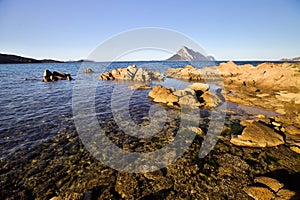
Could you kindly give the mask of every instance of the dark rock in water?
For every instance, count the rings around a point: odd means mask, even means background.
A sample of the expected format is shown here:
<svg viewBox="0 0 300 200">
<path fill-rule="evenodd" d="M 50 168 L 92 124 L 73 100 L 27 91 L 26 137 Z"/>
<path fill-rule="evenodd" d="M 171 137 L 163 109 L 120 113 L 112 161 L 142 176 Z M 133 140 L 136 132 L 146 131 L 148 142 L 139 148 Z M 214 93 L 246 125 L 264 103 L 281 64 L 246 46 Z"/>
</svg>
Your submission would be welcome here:
<svg viewBox="0 0 300 200">
<path fill-rule="evenodd" d="M 70 80 L 68 81 L 72 80 L 72 78 L 70 74 L 62 73 L 64 72 L 59 72 L 55 71 L 51 72 L 49 70 L 45 70 L 44 73 L 43 78 L 43 82 L 55 81 L 60 80 Z"/>
<path fill-rule="evenodd" d="M 44 76 L 45 77 L 49 77 L 53 74 L 48 70 L 45 70 L 44 73 L 43 77 Z"/>
</svg>

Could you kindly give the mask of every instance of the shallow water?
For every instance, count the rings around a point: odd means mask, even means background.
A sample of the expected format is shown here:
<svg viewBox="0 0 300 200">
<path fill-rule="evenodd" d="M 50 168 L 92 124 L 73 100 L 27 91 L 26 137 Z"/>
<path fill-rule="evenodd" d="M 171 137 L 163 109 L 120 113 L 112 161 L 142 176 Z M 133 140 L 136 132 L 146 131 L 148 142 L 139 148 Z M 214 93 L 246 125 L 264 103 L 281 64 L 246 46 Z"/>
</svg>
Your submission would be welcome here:
<svg viewBox="0 0 300 200">
<path fill-rule="evenodd" d="M 28 191 L 33 194 L 42 194 L 47 191 L 48 186 L 54 190 L 52 184 L 61 180 L 70 169 L 75 173 L 87 164 L 77 166 L 71 163 L 78 163 L 83 158 L 88 164 L 92 159 L 84 149 L 78 136 L 74 122 L 72 97 L 75 84 L 79 81 L 86 83 L 98 83 L 96 89 L 89 84 L 84 85 L 86 91 L 95 90 L 95 95 L 86 98 L 93 98 L 95 103 L 93 112 L 88 114 L 95 114 L 101 127 L 107 132 L 109 137 L 119 146 L 132 149 L 140 152 L 146 150 L 134 144 L 135 139 L 122 134 L 120 129 L 114 121 L 111 105 L 112 96 L 117 105 L 125 100 L 122 96 L 132 82 L 97 81 L 96 76 L 103 72 L 114 68 L 125 67 L 131 64 L 135 64 L 139 67 L 164 72 L 170 67 L 182 67 L 190 63 L 186 62 L 120 62 L 118 63 L 64 63 L 0 65 L 0 78 L 1 82 L 0 101 L 0 169 L 1 183 L 4 197 L 13 194 L 13 190 Z M 148 97 L 148 90 L 139 90 L 132 93 L 129 103 L 129 112 L 132 119 L 136 124 L 146 124 L 150 122 L 149 109 L 154 104 Z M 177 111 L 168 110 L 169 121 L 162 128 L 160 137 L 166 138 L 163 143 L 167 144 L 169 139 L 178 128 L 178 115 Z M 70 73 L 74 80 L 69 82 L 65 80 L 47 83 L 41 82 L 44 69 L 46 69 Z M 166 79 L 161 85 L 178 89 L 186 87 L 190 83 L 172 79 Z M 191 63 L 199 68 L 216 64 L 216 63 Z M 147 152 L 160 147 L 154 145 L 144 145 Z M 96 72 L 88 75 L 81 72 L 86 68 L 91 68 Z M 87 109 L 84 98 L 79 103 L 80 109 Z M 70 180 L 70 184 L 78 184 L 82 181 L 82 177 L 78 177 L 78 182 Z M 143 141 L 147 144 L 158 139 L 157 138 Z M 52 176 L 56 180 L 42 181 Z M 100 169 L 105 168 L 102 164 L 96 166 Z M 72 185 L 65 185 L 66 189 Z M 29 78 L 26 82 L 23 77 Z M 38 188 L 35 184 L 41 184 Z M 53 194 L 58 191 L 52 191 Z"/>
</svg>

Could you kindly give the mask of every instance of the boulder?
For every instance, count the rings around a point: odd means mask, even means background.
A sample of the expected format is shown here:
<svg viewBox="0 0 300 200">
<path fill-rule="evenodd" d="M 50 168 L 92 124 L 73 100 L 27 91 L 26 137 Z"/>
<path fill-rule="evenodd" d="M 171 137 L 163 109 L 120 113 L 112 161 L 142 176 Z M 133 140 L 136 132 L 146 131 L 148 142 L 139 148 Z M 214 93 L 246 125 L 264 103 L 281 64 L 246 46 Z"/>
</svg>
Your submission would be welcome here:
<svg viewBox="0 0 300 200">
<path fill-rule="evenodd" d="M 186 96 L 182 96 L 179 100 L 179 105 L 183 105 L 194 106 L 199 106 L 200 104 L 197 98 L 193 95 L 184 95 Z"/>
<path fill-rule="evenodd" d="M 53 77 L 56 77 L 58 79 L 66 79 L 67 76 L 68 75 L 62 72 L 53 71 L 52 73 Z"/>
<path fill-rule="evenodd" d="M 64 72 L 59 72 L 55 71 L 51 72 L 49 70 L 45 70 L 43 76 L 43 82 L 55 81 L 60 80 L 65 80 L 65 79 L 70 81 L 71 79 L 72 81 L 72 78 L 70 74 L 62 73 Z"/>
<path fill-rule="evenodd" d="M 193 89 L 189 88 L 184 88 L 186 89 L 177 90 L 173 91 L 173 94 L 179 97 L 182 97 L 188 95 L 196 95 L 195 91 Z"/>
<path fill-rule="evenodd" d="M 171 104 L 175 103 L 179 101 L 178 97 L 174 95 L 170 89 L 162 87 L 161 85 L 157 85 L 159 86 L 154 86 L 150 92 L 149 92 L 148 96 L 152 98 L 154 102 L 158 102 L 167 104 L 171 103 Z"/>
<path fill-rule="evenodd" d="M 254 122 L 247 126 L 243 131 L 241 135 L 233 135 L 231 138 L 230 142 L 235 145 L 239 146 L 256 147 L 272 147 L 280 145 L 285 143 L 283 136 L 277 133 L 272 129 L 259 122 L 255 121 Z"/>
<path fill-rule="evenodd" d="M 204 92 L 199 98 L 201 104 L 202 103 L 205 107 L 210 108 L 216 107 L 217 106 L 221 104 L 222 102 L 222 101 L 219 97 L 219 96 L 211 92 L 207 91 L 208 92 Z"/>
<path fill-rule="evenodd" d="M 209 90 L 210 86 L 208 84 L 202 83 L 194 83 L 188 87 L 190 87 L 190 88 L 197 92 L 198 91 L 200 91 L 205 92 Z"/>
</svg>

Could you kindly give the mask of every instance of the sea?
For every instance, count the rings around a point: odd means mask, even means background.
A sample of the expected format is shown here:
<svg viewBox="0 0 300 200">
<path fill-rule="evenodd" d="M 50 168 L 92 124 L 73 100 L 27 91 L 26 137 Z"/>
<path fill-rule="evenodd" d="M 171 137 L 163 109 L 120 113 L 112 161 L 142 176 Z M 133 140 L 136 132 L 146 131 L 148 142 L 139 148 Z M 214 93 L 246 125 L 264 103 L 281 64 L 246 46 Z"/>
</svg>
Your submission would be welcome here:
<svg viewBox="0 0 300 200">
<path fill-rule="evenodd" d="M 34 187 L 24 186 L 24 180 L 28 181 L 35 174 L 40 173 L 49 165 L 51 159 L 58 154 L 62 156 L 69 155 L 65 147 L 62 153 L 55 153 L 56 146 L 52 144 L 58 141 L 65 135 L 71 135 L 76 138 L 77 131 L 74 123 L 73 100 L 73 92 L 78 82 L 92 82 L 97 83 L 94 96 L 95 100 L 95 111 L 99 121 L 102 126 L 111 126 L 104 121 L 111 117 L 110 107 L 113 93 L 116 87 L 121 90 L 129 87 L 133 83 L 108 81 L 101 81 L 97 79 L 97 76 L 105 71 L 135 64 L 139 67 L 151 70 L 155 70 L 163 73 L 169 68 L 178 68 L 190 64 L 198 68 L 218 65 L 222 61 L 214 62 L 188 62 L 153 61 L 130 62 L 83 62 L 28 64 L 0 64 L 0 179 L 0 185 L 3 197 L 12 195 L 9 191 L 25 191 L 29 190 L 32 194 L 38 194 L 39 191 L 35 191 Z M 137 123 L 143 123 L 143 120 L 147 118 L 150 106 L 154 104 L 148 97 L 149 90 L 139 90 L 134 92 L 130 98 L 130 115 L 134 118 Z M 59 71 L 71 74 L 73 81 L 62 80 L 55 82 L 42 82 L 43 77 L 43 73 L 46 69 L 53 71 Z M 155 84 L 161 84 L 167 87 L 184 88 L 190 83 L 182 81 L 166 78 L 164 82 Z M 255 66 L 263 62 L 261 61 L 237 61 L 236 64 L 251 64 Z M 38 172 L 29 172 L 39 160 L 48 163 L 44 165 L 40 163 Z M 85 68 L 91 68 L 95 73 L 84 73 Z M 53 151 L 54 153 L 48 155 L 47 151 Z M 115 98 L 116 101 L 123 100 L 120 98 Z M 59 144 L 67 146 L 67 142 Z M 45 181 L 43 177 L 41 179 L 39 183 Z M 70 149 L 75 148 L 75 143 Z"/>
</svg>

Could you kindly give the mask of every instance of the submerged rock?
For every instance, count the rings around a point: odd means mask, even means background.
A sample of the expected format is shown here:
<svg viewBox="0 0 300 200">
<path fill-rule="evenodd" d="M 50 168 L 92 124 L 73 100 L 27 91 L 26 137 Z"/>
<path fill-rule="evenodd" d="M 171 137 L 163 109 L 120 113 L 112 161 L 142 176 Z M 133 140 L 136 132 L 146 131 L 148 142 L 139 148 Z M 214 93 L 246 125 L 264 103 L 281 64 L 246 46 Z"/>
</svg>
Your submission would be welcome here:
<svg viewBox="0 0 300 200">
<path fill-rule="evenodd" d="M 277 180 L 272 178 L 266 177 L 259 177 L 254 180 L 254 181 L 258 183 L 264 184 L 265 185 L 271 189 L 275 192 L 278 192 L 283 186 L 284 188 L 284 184 L 281 183 Z"/>
<path fill-rule="evenodd" d="M 283 136 L 277 133 L 272 129 L 259 122 L 255 121 L 254 122 L 248 125 L 243 131 L 241 135 L 233 135 L 231 138 L 230 142 L 235 145 L 239 146 L 258 147 L 272 147 L 280 145 L 285 143 Z"/>
<path fill-rule="evenodd" d="M 260 187 L 250 186 L 252 187 L 247 187 L 245 190 L 246 193 L 254 199 L 257 200 L 271 200 L 274 196 L 274 195 L 271 191 L 266 188 Z"/>
</svg>

